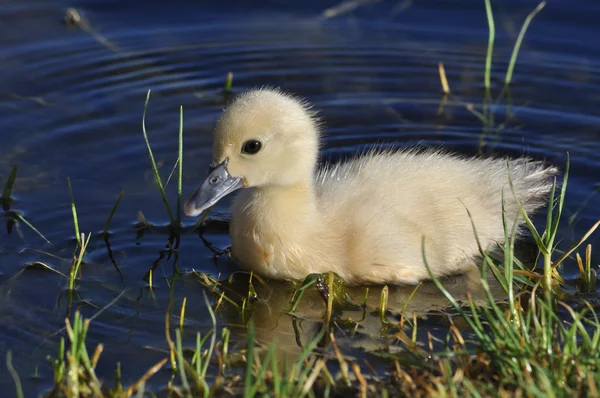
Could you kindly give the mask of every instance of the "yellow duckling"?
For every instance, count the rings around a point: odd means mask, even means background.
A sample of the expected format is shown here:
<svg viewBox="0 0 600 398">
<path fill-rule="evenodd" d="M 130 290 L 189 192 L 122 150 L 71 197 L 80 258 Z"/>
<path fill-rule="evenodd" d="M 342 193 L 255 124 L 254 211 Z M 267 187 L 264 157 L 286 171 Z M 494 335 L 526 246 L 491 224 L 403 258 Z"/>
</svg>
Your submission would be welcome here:
<svg viewBox="0 0 600 398">
<path fill-rule="evenodd" d="M 246 92 L 233 101 L 218 121 L 214 137 L 212 165 L 205 180 L 185 203 L 185 214 L 195 217 L 229 193 L 245 187 L 234 200 L 230 229 L 233 257 L 248 269 L 270 278 L 300 280 L 312 273 L 335 272 L 351 284 L 373 283 L 414 284 L 429 277 L 422 258 L 422 240 L 424 236 L 427 261 L 435 276 L 461 273 L 473 267 L 473 259 L 479 252 L 472 225 L 472 219 L 482 246 L 486 249 L 503 242 L 502 203 L 503 195 L 509 229 L 518 212 L 518 205 L 509 187 L 508 169 L 504 159 L 463 158 L 437 151 L 371 151 L 348 162 L 317 168 L 320 135 L 319 124 L 315 114 L 305 102 L 275 89 L 259 89 Z M 517 198 L 529 214 L 544 205 L 558 169 L 524 158 L 510 162 L 510 170 Z"/>
</svg>

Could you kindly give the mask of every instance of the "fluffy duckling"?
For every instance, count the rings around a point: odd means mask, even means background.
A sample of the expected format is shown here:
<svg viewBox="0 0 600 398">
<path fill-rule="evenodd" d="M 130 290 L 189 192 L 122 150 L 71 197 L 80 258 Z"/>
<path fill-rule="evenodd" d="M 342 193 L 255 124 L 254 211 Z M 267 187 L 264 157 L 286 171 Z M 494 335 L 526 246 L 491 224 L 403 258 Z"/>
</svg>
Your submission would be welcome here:
<svg viewBox="0 0 600 398">
<path fill-rule="evenodd" d="M 504 159 L 463 158 L 437 151 L 371 151 L 348 162 L 317 168 L 320 134 L 319 123 L 315 114 L 305 102 L 278 90 L 259 89 L 246 92 L 233 101 L 218 121 L 214 137 L 212 164 L 207 178 L 185 203 L 185 215 L 196 216 L 231 192 L 243 188 L 234 201 L 230 229 L 233 257 L 248 269 L 270 278 L 300 280 L 312 273 L 335 272 L 351 284 L 415 284 L 429 276 L 422 258 L 422 241 L 424 237 L 427 262 L 436 276 L 460 273 L 473 267 L 473 259 L 479 252 L 472 225 L 472 219 L 482 246 L 486 249 L 503 242 L 502 203 L 503 195 L 509 228 L 518 213 L 518 205 L 509 187 L 508 169 Z M 545 204 L 557 169 L 521 157 L 509 163 L 516 196 L 529 214 Z"/>
</svg>

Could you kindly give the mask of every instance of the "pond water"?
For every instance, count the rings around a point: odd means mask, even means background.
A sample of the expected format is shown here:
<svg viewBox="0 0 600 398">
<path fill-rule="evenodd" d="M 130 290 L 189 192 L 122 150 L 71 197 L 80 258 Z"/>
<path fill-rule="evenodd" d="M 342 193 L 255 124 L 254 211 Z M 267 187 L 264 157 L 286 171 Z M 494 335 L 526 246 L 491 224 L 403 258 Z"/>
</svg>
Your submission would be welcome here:
<svg viewBox="0 0 600 398">
<path fill-rule="evenodd" d="M 227 233 L 229 199 L 221 201 L 213 210 L 202 238 L 193 232 L 185 233 L 174 257 L 166 251 L 168 217 L 154 181 L 140 125 L 147 89 L 153 90 L 146 121 L 152 148 L 166 180 L 176 160 L 180 104 L 184 110 L 184 191 L 187 195 L 203 177 L 210 158 L 212 129 L 226 101 L 222 91 L 226 74 L 233 72 L 233 93 L 259 85 L 279 86 L 313 101 L 327 123 L 323 160 L 339 160 L 375 142 L 397 147 L 416 144 L 442 146 L 467 154 L 526 155 L 564 167 L 569 152 L 572 166 L 559 247 L 566 248 L 585 233 L 600 216 L 600 107 L 600 46 L 598 26 L 600 3 L 594 0 L 549 3 L 532 22 L 518 58 L 510 96 L 500 91 L 514 42 L 525 17 L 539 3 L 529 0 L 493 1 L 497 31 L 492 75 L 493 99 L 484 106 L 484 69 L 488 30 L 483 1 L 420 0 L 369 2 L 349 11 L 333 1 L 272 1 L 250 6 L 231 1 L 188 2 L 81 0 L 71 3 L 64 1 L 5 0 L 0 7 L 0 180 L 2 187 L 14 165 L 19 165 L 11 209 L 20 211 L 52 243 L 47 243 L 22 222 L 0 232 L 0 356 L 11 350 L 28 396 L 40 395 L 52 385 L 52 372 L 45 356 L 55 355 L 66 316 L 77 308 L 88 317 L 97 314 L 89 333 L 90 348 L 101 342 L 105 347 L 97 372 L 108 380 L 120 360 L 124 381 L 134 381 L 165 355 L 164 318 L 171 299 L 177 314 L 185 296 L 187 300 L 185 339 L 192 345 L 196 331 L 207 332 L 212 325 L 203 297 L 204 286 L 192 270 L 224 279 L 240 268 L 217 253 L 231 244 Z M 290 352 L 298 351 L 291 317 L 285 314 L 292 289 L 288 284 L 270 284 L 254 314 L 258 340 L 267 343 L 277 336 Z M 81 232 L 92 234 L 82 276 L 70 301 L 65 277 L 39 267 L 23 269 L 27 263 L 41 262 L 67 275 L 76 245 L 67 179 L 71 179 Z M 446 304 L 433 285 L 425 284 L 407 309 L 423 313 L 442 309 Z M 373 324 L 341 342 L 359 353 L 379 345 L 376 315 Z M 232 309 L 217 312 L 217 325 L 232 328 L 232 344 L 244 347 L 246 325 Z M 307 319 L 301 338 L 305 340 L 324 306 L 319 297 L 307 297 L 301 310 Z M 126 191 L 110 225 L 109 247 L 100 233 L 121 190 Z M 391 289 L 390 307 L 403 307 L 413 287 Z M 446 334 L 444 317 L 423 319 L 423 330 Z M 437 63 L 443 62 L 453 96 L 443 100 Z M 157 227 L 140 236 L 135 229 L 139 210 Z M 83 18 L 75 27 L 64 23 L 65 11 L 73 6 Z M 148 386 L 159 390 L 169 376 L 166 367 Z M 1 371 L 0 390 L 12 391 L 13 383 L 8 372 Z M 464 280 L 448 281 L 456 295 L 465 294 Z M 371 308 L 378 307 L 380 288 L 373 287 Z M 174 180 L 167 189 L 172 205 L 177 200 Z M 578 272 L 571 262 L 562 272 L 572 279 Z M 148 271 L 153 268 L 153 289 L 149 290 Z M 184 275 L 172 278 L 175 264 Z M 362 303 L 363 288 L 354 295 Z M 1 219 L 10 227 L 8 212 Z M 494 115 L 482 122 L 481 114 Z M 196 220 L 185 219 L 190 228 Z"/>
</svg>

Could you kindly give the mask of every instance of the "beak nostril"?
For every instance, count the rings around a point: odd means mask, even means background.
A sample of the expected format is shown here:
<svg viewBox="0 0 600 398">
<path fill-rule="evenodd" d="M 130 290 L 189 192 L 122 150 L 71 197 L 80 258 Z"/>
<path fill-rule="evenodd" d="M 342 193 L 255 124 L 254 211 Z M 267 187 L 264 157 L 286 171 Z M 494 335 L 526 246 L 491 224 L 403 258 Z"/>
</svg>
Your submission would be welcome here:
<svg viewBox="0 0 600 398">
<path fill-rule="evenodd" d="M 219 182 L 220 178 L 216 176 L 214 176 L 210 179 L 210 183 L 213 184 L 215 184 Z"/>
</svg>

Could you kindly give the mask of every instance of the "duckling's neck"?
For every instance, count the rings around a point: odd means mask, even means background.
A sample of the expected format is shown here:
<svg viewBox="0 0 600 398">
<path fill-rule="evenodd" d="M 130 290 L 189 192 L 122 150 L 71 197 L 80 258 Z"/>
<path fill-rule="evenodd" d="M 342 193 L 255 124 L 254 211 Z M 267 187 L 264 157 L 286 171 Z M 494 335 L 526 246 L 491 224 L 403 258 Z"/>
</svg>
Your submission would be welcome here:
<svg viewBox="0 0 600 398">
<path fill-rule="evenodd" d="M 304 222 L 312 222 L 319 217 L 315 189 L 312 181 L 302 181 L 292 185 L 273 185 L 256 188 L 250 193 L 252 202 L 264 220 L 272 222 L 276 229 L 280 226 L 293 227 L 302 227 Z"/>
</svg>

